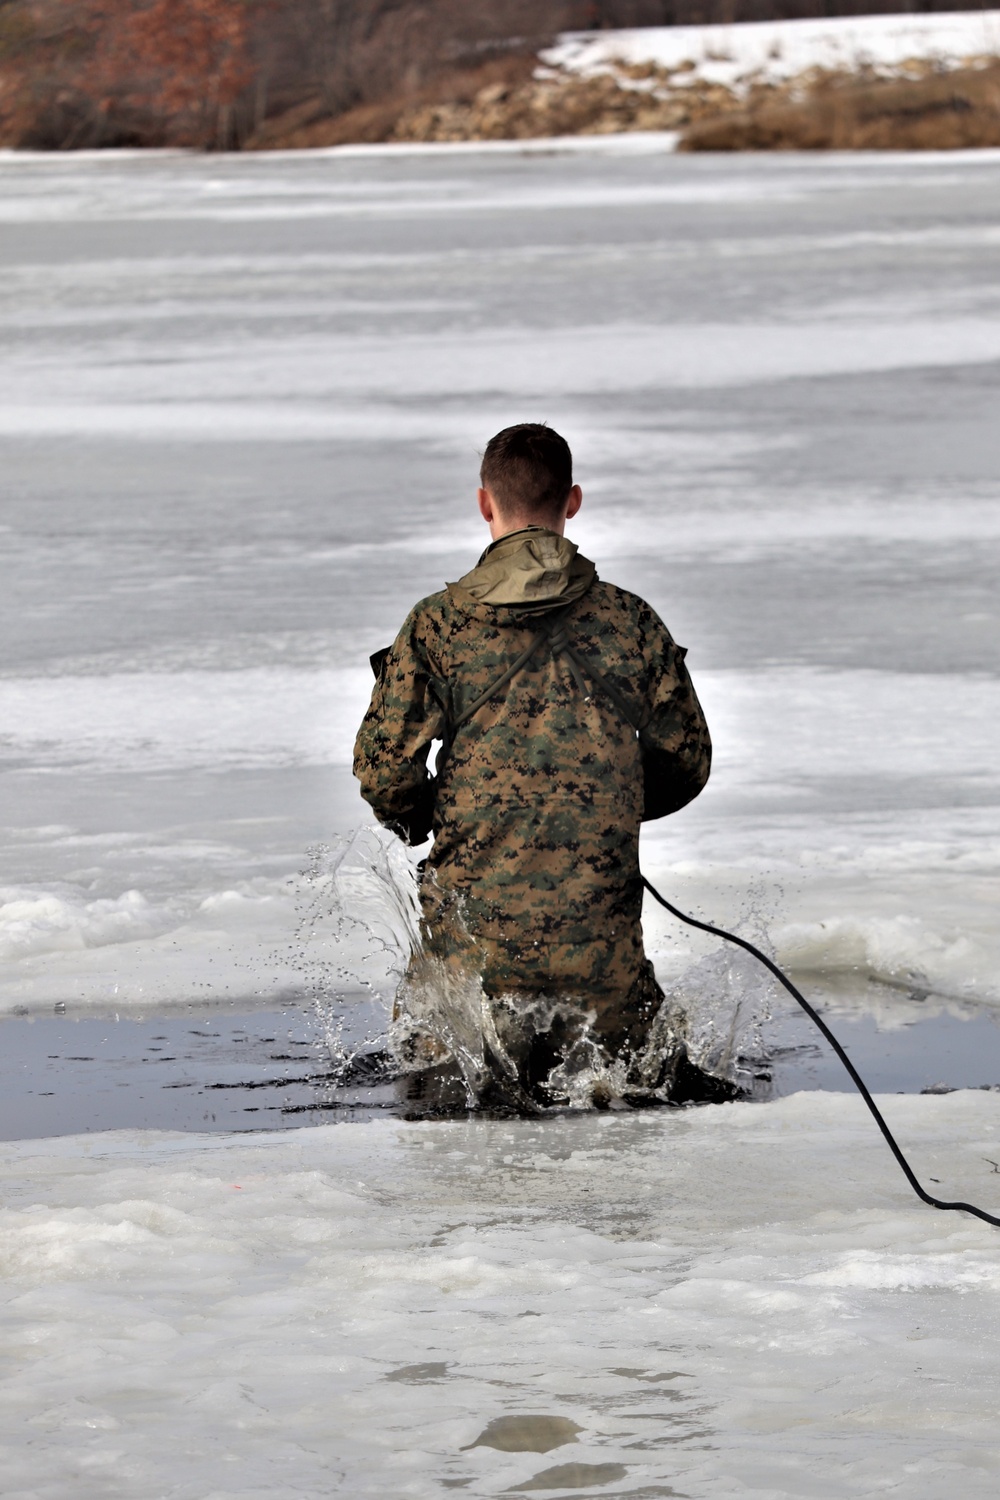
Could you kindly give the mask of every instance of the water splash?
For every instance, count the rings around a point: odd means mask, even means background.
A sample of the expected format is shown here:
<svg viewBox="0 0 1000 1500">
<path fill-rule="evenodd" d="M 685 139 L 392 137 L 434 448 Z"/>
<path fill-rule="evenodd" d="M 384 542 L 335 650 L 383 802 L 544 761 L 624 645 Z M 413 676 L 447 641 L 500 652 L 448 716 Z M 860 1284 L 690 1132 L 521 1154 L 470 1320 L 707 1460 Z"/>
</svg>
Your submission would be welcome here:
<svg viewBox="0 0 1000 1500">
<path fill-rule="evenodd" d="M 313 846 L 298 892 L 299 917 L 294 940 L 297 967 L 314 1014 L 319 1042 L 329 1062 L 334 1082 L 345 1078 L 358 1056 L 387 1049 L 394 1001 L 412 953 L 419 947 L 420 908 L 415 865 L 400 840 L 380 827 L 366 826 L 351 832 L 332 845 Z"/>
<path fill-rule="evenodd" d="M 771 981 L 744 953 L 724 946 L 696 963 L 671 985 L 638 1056 L 612 1057 L 602 1044 L 584 998 L 485 994 L 477 967 L 475 944 L 464 925 L 461 898 L 438 896 L 436 920 L 445 911 L 449 929 L 448 958 L 426 951 L 422 941 L 418 867 L 410 851 L 388 831 L 367 825 L 332 845 L 314 848 L 302 877 L 296 943 L 303 982 L 312 1003 L 319 1041 L 335 1087 L 349 1079 L 360 1058 L 387 1057 L 397 1075 L 457 1068 L 468 1108 L 501 1106 L 528 1113 L 545 1107 L 610 1108 L 669 1101 L 682 1055 L 710 1076 L 744 1086 L 749 1073 L 745 1059 L 761 1053 L 761 1027 L 770 1014 Z M 740 926 L 753 929 L 755 941 L 768 942 L 759 900 L 752 893 Z"/>
<path fill-rule="evenodd" d="M 674 1016 L 682 1032 L 691 1061 L 706 1072 L 728 1080 L 743 1089 L 750 1089 L 754 1070 L 767 1063 L 764 1035 L 778 991 L 775 979 L 750 954 L 732 945 L 724 943 L 689 967 L 668 987 L 665 1014 Z M 756 882 L 748 888 L 734 930 L 773 958 L 774 948 L 770 935 L 770 921 L 775 899 L 774 890 Z"/>
</svg>

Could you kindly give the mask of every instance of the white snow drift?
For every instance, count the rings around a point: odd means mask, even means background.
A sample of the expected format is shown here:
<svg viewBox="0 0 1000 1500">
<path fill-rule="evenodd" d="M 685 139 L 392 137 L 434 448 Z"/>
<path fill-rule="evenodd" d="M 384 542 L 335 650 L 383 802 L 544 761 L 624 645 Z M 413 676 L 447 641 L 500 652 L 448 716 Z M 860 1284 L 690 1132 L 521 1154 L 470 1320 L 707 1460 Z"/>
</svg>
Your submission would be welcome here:
<svg viewBox="0 0 1000 1500">
<path fill-rule="evenodd" d="M 902 76 L 928 62 L 944 70 L 977 63 L 1000 54 L 1000 10 L 980 10 L 965 12 L 875 15 L 698 26 L 684 26 L 565 34 L 541 56 L 544 64 L 587 75 L 619 71 L 617 64 L 653 64 L 669 73 L 674 87 L 700 81 L 716 83 L 739 92 L 756 83 L 782 84 L 810 70 L 845 71 L 868 69 L 883 77 Z M 634 79 L 633 86 L 643 87 L 643 79 Z"/>
</svg>

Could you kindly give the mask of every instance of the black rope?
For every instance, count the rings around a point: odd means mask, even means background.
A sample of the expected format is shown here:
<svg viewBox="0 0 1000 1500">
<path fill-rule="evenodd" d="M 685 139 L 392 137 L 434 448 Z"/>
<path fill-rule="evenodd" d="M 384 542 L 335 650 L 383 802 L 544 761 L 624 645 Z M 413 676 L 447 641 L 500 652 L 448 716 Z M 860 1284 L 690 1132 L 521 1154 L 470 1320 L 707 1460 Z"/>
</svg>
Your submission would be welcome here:
<svg viewBox="0 0 1000 1500">
<path fill-rule="evenodd" d="M 925 1203 L 938 1209 L 964 1211 L 996 1227 L 1000 1227 L 1000 1219 L 969 1203 L 942 1201 L 927 1193 L 919 1182 L 889 1129 L 865 1084 L 842 1046 L 818 1013 L 776 964 L 751 942 L 720 928 L 687 915 L 667 901 L 643 875 L 642 884 L 657 902 L 682 922 L 743 948 L 763 964 L 794 998 L 830 1044 L 845 1067 L 865 1102 L 885 1140 L 915 1193 Z"/>
</svg>

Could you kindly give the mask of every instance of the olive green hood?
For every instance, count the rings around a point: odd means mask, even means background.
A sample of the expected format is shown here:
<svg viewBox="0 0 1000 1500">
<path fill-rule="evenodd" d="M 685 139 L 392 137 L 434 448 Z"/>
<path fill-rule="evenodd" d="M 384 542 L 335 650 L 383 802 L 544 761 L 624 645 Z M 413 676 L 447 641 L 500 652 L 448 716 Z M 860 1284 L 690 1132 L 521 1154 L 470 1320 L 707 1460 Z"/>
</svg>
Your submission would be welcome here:
<svg viewBox="0 0 1000 1500">
<path fill-rule="evenodd" d="M 512 607 L 535 611 L 543 611 L 568 605 L 586 593 L 597 576 L 594 564 L 579 554 L 576 545 L 554 532 L 540 527 L 531 527 L 505 535 L 487 548 L 476 567 L 457 582 L 448 585 L 448 592 L 457 603 Z"/>
</svg>

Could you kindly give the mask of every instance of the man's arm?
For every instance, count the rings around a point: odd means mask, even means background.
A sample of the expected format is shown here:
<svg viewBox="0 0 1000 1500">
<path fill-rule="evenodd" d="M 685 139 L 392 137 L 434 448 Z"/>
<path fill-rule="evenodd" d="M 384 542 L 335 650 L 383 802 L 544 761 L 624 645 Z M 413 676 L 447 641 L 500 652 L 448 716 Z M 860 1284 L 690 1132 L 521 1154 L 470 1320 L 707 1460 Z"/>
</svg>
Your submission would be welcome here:
<svg viewBox="0 0 1000 1500">
<path fill-rule="evenodd" d="M 708 781 L 711 765 L 711 742 L 705 717 L 684 663 L 685 648 L 678 647 L 658 620 L 653 640 L 653 681 L 650 716 L 640 733 L 644 786 L 643 822 L 657 819 L 681 809 L 696 797 Z"/>
<path fill-rule="evenodd" d="M 434 783 L 427 770 L 427 755 L 433 739 L 442 739 L 446 717 L 434 692 L 430 669 L 418 637 L 416 612 L 411 613 L 389 651 L 382 658 L 370 704 L 355 743 L 354 773 L 360 782 L 362 795 L 382 823 L 394 829 L 411 844 L 421 843 L 430 833 L 434 803 Z"/>
</svg>

